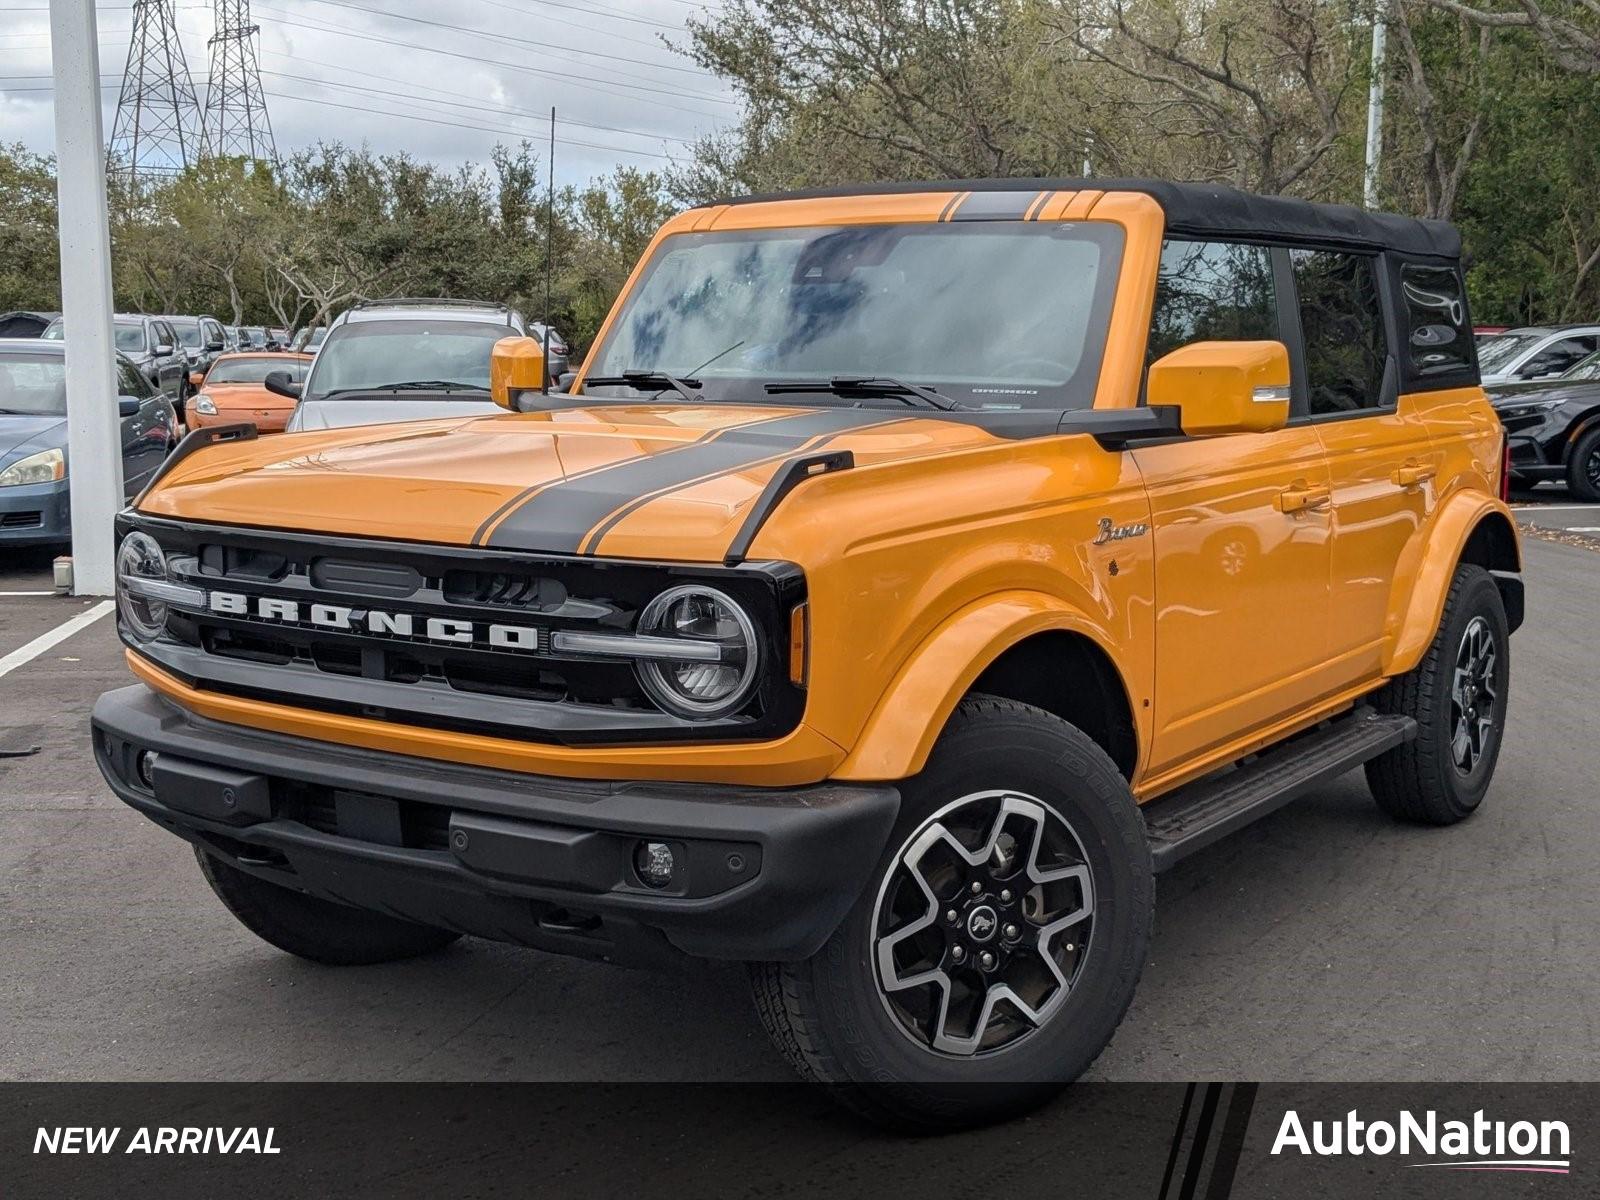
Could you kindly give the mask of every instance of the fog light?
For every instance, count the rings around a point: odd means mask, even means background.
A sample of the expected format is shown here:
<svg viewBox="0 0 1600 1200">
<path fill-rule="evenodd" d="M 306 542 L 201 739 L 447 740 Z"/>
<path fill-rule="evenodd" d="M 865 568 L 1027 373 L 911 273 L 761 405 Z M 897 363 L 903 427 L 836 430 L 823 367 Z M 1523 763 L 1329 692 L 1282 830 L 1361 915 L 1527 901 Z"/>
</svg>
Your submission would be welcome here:
<svg viewBox="0 0 1600 1200">
<path fill-rule="evenodd" d="M 153 791 L 154 787 L 153 769 L 157 758 L 157 753 L 149 750 L 142 750 L 137 755 L 135 761 L 136 774 L 139 781 L 144 787 Z"/>
<path fill-rule="evenodd" d="M 671 845 L 659 842 L 640 842 L 637 847 L 634 858 L 636 871 L 641 880 L 649 887 L 658 889 L 667 887 L 671 883 L 676 870 L 675 856 Z"/>
</svg>

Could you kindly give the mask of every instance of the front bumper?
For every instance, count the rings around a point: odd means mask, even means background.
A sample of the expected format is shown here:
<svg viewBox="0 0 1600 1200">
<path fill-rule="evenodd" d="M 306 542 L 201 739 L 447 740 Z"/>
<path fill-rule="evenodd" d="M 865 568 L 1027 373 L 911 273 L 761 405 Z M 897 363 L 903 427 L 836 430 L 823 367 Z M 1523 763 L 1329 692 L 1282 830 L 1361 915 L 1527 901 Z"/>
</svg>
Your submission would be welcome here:
<svg viewBox="0 0 1600 1200">
<path fill-rule="evenodd" d="M 27 545 L 65 543 L 70 540 L 70 495 L 67 480 L 0 488 L 0 545 Z"/>
<path fill-rule="evenodd" d="M 684 956 L 740 960 L 798 960 L 817 951 L 856 900 L 883 851 L 900 803 L 895 787 L 827 784 L 791 789 L 557 779 L 412 759 L 224 725 L 199 718 L 137 685 L 102 695 L 91 717 L 97 763 L 119 798 L 164 827 L 252 874 L 317 896 L 467 933 L 580 956 L 635 963 L 670 961 Z M 634 852 L 641 839 L 671 844 L 680 864 L 667 888 L 652 891 L 633 871 Z M 155 752 L 150 784 L 141 781 L 136 762 L 143 751 Z"/>
</svg>

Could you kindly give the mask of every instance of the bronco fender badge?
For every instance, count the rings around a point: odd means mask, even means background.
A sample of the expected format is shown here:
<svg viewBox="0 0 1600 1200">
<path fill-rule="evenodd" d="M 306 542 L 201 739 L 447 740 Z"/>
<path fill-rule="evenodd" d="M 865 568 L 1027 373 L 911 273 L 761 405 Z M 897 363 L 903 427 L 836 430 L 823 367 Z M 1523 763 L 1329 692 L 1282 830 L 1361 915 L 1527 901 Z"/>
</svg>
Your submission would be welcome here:
<svg viewBox="0 0 1600 1200">
<path fill-rule="evenodd" d="M 1101 517 L 1099 523 L 1097 535 L 1093 540 L 1092 545 L 1102 545 L 1111 542 L 1141 536 L 1148 532 L 1149 524 L 1141 522 L 1115 526 L 1111 517 Z"/>
</svg>

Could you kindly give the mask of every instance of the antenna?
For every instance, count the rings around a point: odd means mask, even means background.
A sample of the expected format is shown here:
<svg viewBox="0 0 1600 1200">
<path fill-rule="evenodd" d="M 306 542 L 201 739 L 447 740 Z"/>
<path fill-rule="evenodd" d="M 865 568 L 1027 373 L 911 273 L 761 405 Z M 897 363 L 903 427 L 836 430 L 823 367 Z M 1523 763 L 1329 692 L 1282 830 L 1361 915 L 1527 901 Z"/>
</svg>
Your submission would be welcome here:
<svg viewBox="0 0 1600 1200">
<path fill-rule="evenodd" d="M 551 107 L 549 150 L 547 169 L 546 254 L 544 319 L 543 326 L 543 352 L 545 364 L 545 375 L 548 389 L 550 334 L 551 330 L 552 280 L 554 250 L 553 245 L 554 165 L 556 121 L 556 107 Z"/>
<path fill-rule="evenodd" d="M 256 43 L 259 26 L 252 23 L 249 0 L 214 0 L 216 34 L 208 42 L 210 53 L 210 72 L 203 123 L 209 154 L 218 157 L 240 157 L 254 161 L 276 161 L 276 150 L 260 77 Z"/>
<path fill-rule="evenodd" d="M 152 176 L 171 176 L 180 173 L 203 155 L 205 147 L 199 106 L 176 27 L 174 0 L 134 0 L 132 7 L 133 27 L 108 154 L 108 171 L 124 180 L 133 191 Z"/>
</svg>

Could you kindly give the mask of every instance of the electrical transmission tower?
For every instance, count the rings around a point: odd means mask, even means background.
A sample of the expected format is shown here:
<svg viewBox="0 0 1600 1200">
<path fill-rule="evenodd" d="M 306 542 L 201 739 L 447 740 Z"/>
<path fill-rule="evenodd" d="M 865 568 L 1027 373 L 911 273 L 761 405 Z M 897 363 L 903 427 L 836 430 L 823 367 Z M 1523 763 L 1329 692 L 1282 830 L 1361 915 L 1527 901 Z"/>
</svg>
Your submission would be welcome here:
<svg viewBox="0 0 1600 1200">
<path fill-rule="evenodd" d="M 275 146 L 260 78 L 255 36 L 260 28 L 251 23 L 249 0 L 215 0 L 215 34 L 210 40 L 210 72 L 204 116 L 204 128 L 210 154 L 221 157 L 241 157 L 252 160 L 276 160 Z"/>
<path fill-rule="evenodd" d="M 176 174 L 201 157 L 204 149 L 200 110 L 177 31 L 174 0 L 133 0 L 133 28 L 108 155 L 108 169 L 136 189 L 151 177 Z"/>
</svg>

